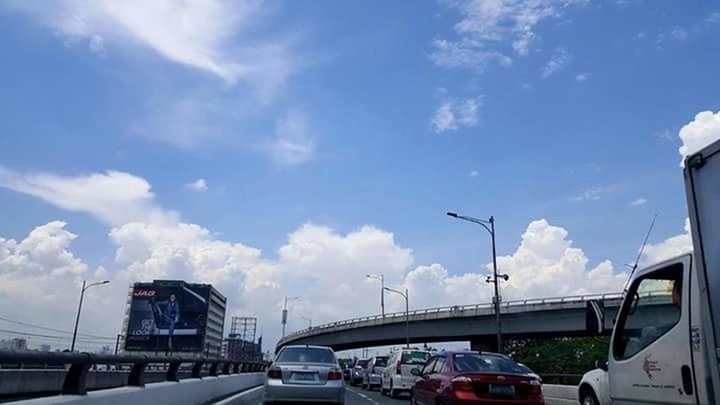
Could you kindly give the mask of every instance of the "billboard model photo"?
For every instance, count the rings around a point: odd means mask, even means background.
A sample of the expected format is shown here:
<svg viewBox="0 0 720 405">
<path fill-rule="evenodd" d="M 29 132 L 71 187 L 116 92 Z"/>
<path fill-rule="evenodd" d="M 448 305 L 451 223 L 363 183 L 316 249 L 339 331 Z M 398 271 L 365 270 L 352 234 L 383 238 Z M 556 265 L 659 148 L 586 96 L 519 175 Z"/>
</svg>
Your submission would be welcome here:
<svg viewBox="0 0 720 405">
<path fill-rule="evenodd" d="M 211 287 L 204 285 L 191 285 L 181 281 L 156 281 L 152 283 L 136 283 L 133 288 L 130 310 L 125 350 L 130 351 L 198 352 L 204 350 L 204 341 L 207 322 L 208 306 Z"/>
</svg>

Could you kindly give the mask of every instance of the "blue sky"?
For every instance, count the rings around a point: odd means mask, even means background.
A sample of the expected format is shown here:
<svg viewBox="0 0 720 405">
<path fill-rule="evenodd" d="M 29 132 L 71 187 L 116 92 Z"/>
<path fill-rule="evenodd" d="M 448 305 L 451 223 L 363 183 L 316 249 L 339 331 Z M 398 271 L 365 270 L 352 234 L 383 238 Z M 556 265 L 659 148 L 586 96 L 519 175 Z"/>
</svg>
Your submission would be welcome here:
<svg viewBox="0 0 720 405">
<path fill-rule="evenodd" d="M 280 2 L 198 2 L 184 8 L 173 2 L 157 2 L 157 9 L 62 1 L 47 6 L 10 2 L 0 9 L 0 40 L 4 55 L 0 70 L 0 166 L 4 172 L 0 192 L 0 237 L 22 241 L 32 229 L 58 219 L 78 238 L 62 248 L 87 265 L 74 279 L 100 266 L 110 274 L 126 268 L 116 260 L 121 244 L 108 236 L 129 221 L 155 223 L 139 210 L 172 211 L 166 223 L 196 224 L 208 231 L 211 239 L 261 249 L 263 261 L 284 262 L 279 249 L 290 245 L 288 236 L 310 223 L 344 237 L 366 225 L 393 235 L 393 246 L 412 250 L 411 263 L 400 264 L 395 281 L 403 284 L 414 266 L 441 264 L 449 277 L 483 272 L 490 259 L 489 240 L 483 230 L 445 217 L 445 210 L 497 219 L 498 254 L 512 256 L 531 222 L 540 219 L 567 232 L 567 238 L 589 259 L 588 270 L 609 259 L 617 275 L 633 257 L 654 213 L 660 214 L 651 241 L 658 244 L 682 232 L 686 213 L 678 148 L 684 143 L 677 133 L 700 112 L 720 110 L 716 39 L 720 30 L 720 10 L 710 2 L 541 0 L 517 1 Z M 103 186 L 81 180 L 110 170 L 122 173 L 151 187 L 128 197 L 131 209 L 120 203 L 110 211 L 127 211 L 122 219 L 104 211 L 105 200 L 87 204 L 87 193 L 122 201 L 125 183 L 109 175 Z M 276 294 L 305 294 L 288 284 L 276 280 Z M 206 184 L 197 191 L 187 185 L 200 179 Z M 56 176 L 37 182 L 37 176 Z M 254 311 L 240 304 L 238 311 Z"/>
</svg>

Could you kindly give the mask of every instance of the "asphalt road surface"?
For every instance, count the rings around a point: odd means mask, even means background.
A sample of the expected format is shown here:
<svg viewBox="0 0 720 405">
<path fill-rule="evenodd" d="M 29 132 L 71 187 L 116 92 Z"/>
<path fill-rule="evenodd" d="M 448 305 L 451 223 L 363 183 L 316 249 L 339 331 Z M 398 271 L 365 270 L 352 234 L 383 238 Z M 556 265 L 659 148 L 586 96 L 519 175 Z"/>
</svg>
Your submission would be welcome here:
<svg viewBox="0 0 720 405">
<path fill-rule="evenodd" d="M 402 395 L 397 399 L 392 399 L 386 396 L 382 396 L 377 389 L 370 391 L 364 390 L 358 387 L 346 385 L 345 405 L 409 405 L 409 395 L 407 394 Z M 262 405 L 261 399 L 261 391 L 260 389 L 254 399 L 247 402 L 248 404 L 255 405 Z M 312 405 L 305 403 L 297 403 L 304 405 Z"/>
</svg>

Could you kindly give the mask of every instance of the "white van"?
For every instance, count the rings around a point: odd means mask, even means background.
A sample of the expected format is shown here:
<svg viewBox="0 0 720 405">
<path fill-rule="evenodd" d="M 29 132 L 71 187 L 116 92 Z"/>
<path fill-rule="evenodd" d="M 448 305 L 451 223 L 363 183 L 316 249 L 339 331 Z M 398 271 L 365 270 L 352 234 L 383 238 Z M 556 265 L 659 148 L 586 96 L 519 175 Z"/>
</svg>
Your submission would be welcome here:
<svg viewBox="0 0 720 405">
<path fill-rule="evenodd" d="M 381 394 L 385 395 L 389 394 L 392 398 L 396 398 L 400 392 L 410 392 L 416 381 L 416 377 L 411 374 L 411 369 L 424 365 L 431 355 L 428 351 L 416 349 L 402 349 L 392 354 L 383 372 L 381 382 Z"/>
</svg>

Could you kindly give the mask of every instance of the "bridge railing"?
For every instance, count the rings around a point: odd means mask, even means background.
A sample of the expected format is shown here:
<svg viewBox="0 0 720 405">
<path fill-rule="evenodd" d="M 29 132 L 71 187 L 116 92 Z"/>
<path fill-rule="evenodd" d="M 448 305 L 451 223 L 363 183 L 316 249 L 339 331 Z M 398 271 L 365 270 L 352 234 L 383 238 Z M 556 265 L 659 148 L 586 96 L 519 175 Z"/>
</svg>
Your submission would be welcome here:
<svg viewBox="0 0 720 405">
<path fill-rule="evenodd" d="M 165 370 L 165 381 L 180 381 L 180 376 L 178 372 L 183 364 L 190 365 L 190 378 L 202 378 L 205 370 L 207 376 L 217 376 L 221 374 L 234 374 L 264 371 L 269 363 L 263 362 L 251 362 L 233 361 L 202 357 L 197 358 L 166 356 L 124 355 L 113 355 L 73 352 L 6 351 L 0 349 L 0 365 L 21 368 L 49 366 L 63 366 L 67 368 L 62 385 L 61 394 L 66 395 L 85 395 L 87 391 L 86 379 L 93 365 L 128 365 L 129 373 L 126 386 L 145 387 L 145 372 L 149 365 L 162 365 L 161 369 Z"/>
<path fill-rule="evenodd" d="M 590 294 L 560 297 L 539 298 L 501 302 L 501 308 L 507 308 L 520 306 L 550 304 L 551 303 L 569 303 L 586 302 L 592 300 L 603 300 L 620 299 L 624 295 L 621 293 L 606 293 L 604 294 Z M 313 332 L 317 332 L 323 330 L 363 322 L 380 320 L 383 321 L 396 322 L 405 317 L 405 312 L 400 312 L 388 313 L 384 315 L 372 315 L 333 322 L 310 327 L 289 334 L 284 337 L 281 342 L 293 337 Z M 469 310 L 492 309 L 493 303 L 482 303 L 465 305 L 436 307 L 409 311 L 409 316 L 422 315 L 445 312 L 463 312 Z"/>
</svg>

